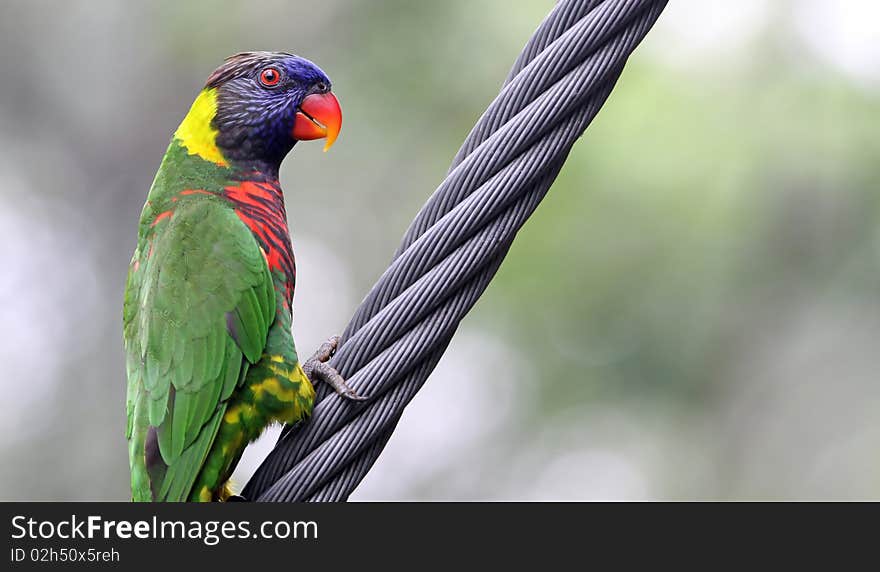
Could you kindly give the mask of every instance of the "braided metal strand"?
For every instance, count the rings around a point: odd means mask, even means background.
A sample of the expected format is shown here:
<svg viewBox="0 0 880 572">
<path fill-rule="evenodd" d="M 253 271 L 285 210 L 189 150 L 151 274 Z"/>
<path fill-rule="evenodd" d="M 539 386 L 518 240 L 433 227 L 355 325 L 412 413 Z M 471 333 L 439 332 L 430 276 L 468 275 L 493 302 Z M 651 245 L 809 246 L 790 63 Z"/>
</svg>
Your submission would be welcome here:
<svg viewBox="0 0 880 572">
<path fill-rule="evenodd" d="M 331 363 L 360 394 L 372 397 L 366 404 L 349 403 L 321 386 L 311 421 L 285 430 L 278 443 L 243 491 L 244 497 L 261 501 L 344 501 L 370 469 L 390 437 L 404 409 L 439 361 L 458 325 L 491 281 L 518 231 L 548 191 L 572 147 L 604 104 L 630 55 L 664 9 L 667 0 L 561 0 L 543 22 L 518 57 L 500 93 L 474 127 L 454 159 L 448 175 L 415 218 L 390 265 L 356 311 Z"/>
</svg>

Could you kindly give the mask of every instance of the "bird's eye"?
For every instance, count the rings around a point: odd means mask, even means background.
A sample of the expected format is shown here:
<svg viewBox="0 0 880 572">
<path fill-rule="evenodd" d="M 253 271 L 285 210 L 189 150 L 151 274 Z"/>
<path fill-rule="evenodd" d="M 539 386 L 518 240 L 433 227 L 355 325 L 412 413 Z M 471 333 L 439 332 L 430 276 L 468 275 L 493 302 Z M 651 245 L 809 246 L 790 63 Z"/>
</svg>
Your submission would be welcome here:
<svg viewBox="0 0 880 572">
<path fill-rule="evenodd" d="M 325 92 L 328 91 L 328 87 L 326 83 L 322 81 L 321 81 L 316 84 L 315 85 L 316 89 L 321 92 Z"/>
<path fill-rule="evenodd" d="M 281 75 L 279 71 L 275 68 L 270 67 L 263 70 L 260 75 L 260 81 L 264 86 L 271 87 L 276 86 L 280 81 Z"/>
</svg>

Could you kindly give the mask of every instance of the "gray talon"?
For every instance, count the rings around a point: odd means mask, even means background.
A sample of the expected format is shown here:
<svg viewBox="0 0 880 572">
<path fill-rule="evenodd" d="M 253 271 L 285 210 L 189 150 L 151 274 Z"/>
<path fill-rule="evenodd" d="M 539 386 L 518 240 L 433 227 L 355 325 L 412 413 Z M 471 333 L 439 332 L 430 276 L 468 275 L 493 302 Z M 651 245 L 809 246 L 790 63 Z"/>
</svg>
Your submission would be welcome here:
<svg viewBox="0 0 880 572">
<path fill-rule="evenodd" d="M 323 381 L 332 387 L 337 394 L 347 400 L 360 402 L 365 401 L 368 397 L 361 396 L 348 386 L 343 377 L 333 368 L 326 363 L 335 353 L 340 340 L 340 336 L 333 336 L 323 343 L 314 355 L 303 364 L 303 370 L 313 384 L 317 380 Z"/>
</svg>

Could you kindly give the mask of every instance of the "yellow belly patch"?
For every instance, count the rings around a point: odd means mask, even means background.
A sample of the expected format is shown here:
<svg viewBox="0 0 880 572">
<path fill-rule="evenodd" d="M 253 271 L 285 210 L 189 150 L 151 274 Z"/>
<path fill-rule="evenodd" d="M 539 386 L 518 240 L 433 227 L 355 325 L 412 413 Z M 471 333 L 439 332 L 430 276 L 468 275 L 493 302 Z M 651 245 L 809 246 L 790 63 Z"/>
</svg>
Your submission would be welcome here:
<svg viewBox="0 0 880 572">
<path fill-rule="evenodd" d="M 284 402 L 292 402 L 296 395 L 294 389 L 291 385 L 283 386 L 277 377 L 269 377 L 258 383 L 251 386 L 253 392 L 256 400 L 260 400 L 264 398 L 264 394 L 270 395 L 279 401 Z"/>
<path fill-rule="evenodd" d="M 248 403 L 239 403 L 228 408 L 224 417 L 224 421 L 228 424 L 238 424 L 244 419 L 251 417 L 256 413 L 253 405 Z"/>
<path fill-rule="evenodd" d="M 289 368 L 284 357 L 270 354 L 265 368 L 272 374 L 261 381 L 250 385 L 255 401 L 266 400 L 274 401 L 286 405 L 282 410 L 275 410 L 272 420 L 288 423 L 297 421 L 309 413 L 303 410 L 309 407 L 314 397 L 314 389 L 299 363 Z"/>
</svg>

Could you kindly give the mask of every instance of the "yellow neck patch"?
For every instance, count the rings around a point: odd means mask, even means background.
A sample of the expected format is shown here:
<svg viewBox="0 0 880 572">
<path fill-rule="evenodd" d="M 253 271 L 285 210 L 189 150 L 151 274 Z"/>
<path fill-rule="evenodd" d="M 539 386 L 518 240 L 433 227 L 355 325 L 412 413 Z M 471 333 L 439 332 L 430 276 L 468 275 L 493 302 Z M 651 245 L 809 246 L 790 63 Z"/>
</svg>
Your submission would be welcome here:
<svg viewBox="0 0 880 572">
<path fill-rule="evenodd" d="M 203 159 L 227 167 L 228 163 L 217 146 L 216 141 L 217 130 L 212 127 L 211 123 L 215 116 L 217 108 L 217 93 L 215 88 L 206 88 L 199 93 L 190 110 L 176 131 L 174 136 L 188 151 L 192 155 L 197 155 Z"/>
</svg>

